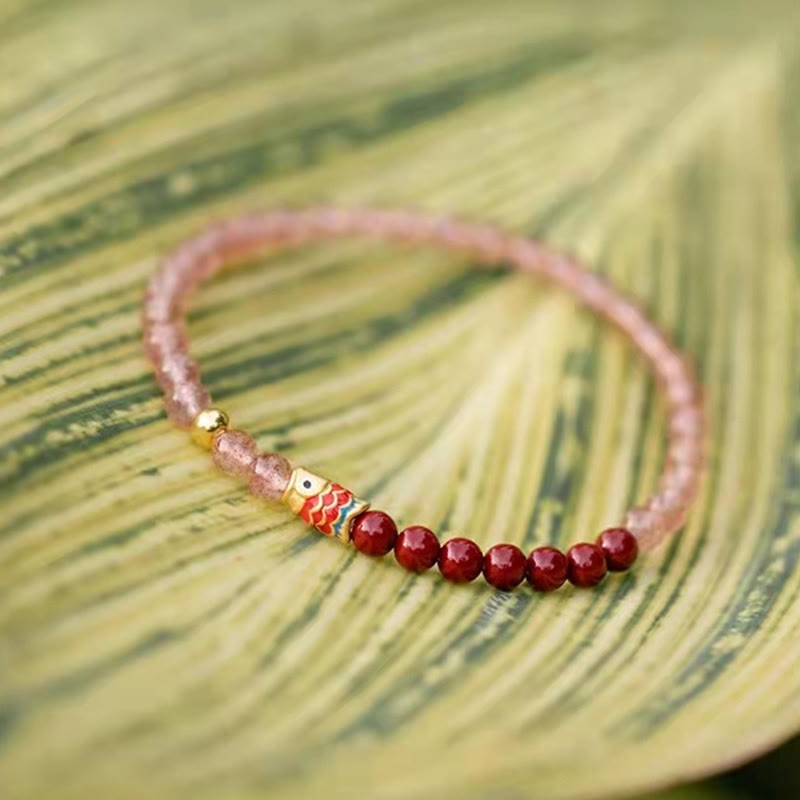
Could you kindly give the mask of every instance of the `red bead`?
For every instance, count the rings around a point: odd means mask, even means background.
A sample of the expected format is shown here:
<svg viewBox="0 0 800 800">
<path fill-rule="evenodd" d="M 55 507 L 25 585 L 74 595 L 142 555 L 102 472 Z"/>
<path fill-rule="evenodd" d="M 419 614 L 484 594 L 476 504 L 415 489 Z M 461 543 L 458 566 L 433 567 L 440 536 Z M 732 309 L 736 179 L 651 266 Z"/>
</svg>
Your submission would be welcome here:
<svg viewBox="0 0 800 800">
<path fill-rule="evenodd" d="M 457 537 L 446 542 L 441 548 L 438 561 L 441 573 L 447 579 L 457 583 L 473 581 L 481 572 L 483 567 L 483 555 L 478 545 L 469 539 Z"/>
<path fill-rule="evenodd" d="M 496 544 L 485 553 L 483 567 L 484 575 L 488 583 L 498 589 L 506 591 L 513 589 L 521 583 L 525 577 L 526 559 L 522 549 L 512 544 Z"/>
<path fill-rule="evenodd" d="M 638 542 L 631 532 L 624 528 L 611 528 L 602 532 L 596 541 L 597 545 L 604 553 L 609 571 L 623 571 L 629 568 L 636 560 L 638 553 Z"/>
<path fill-rule="evenodd" d="M 440 550 L 440 545 L 437 537 L 432 531 L 423 526 L 415 525 L 405 529 L 398 535 L 395 545 L 395 557 L 400 565 L 413 572 L 422 572 L 432 567 L 437 561 Z"/>
<path fill-rule="evenodd" d="M 579 587 L 590 587 L 596 585 L 605 577 L 607 570 L 605 556 L 600 548 L 590 543 L 580 543 L 573 546 L 567 553 L 568 567 L 568 575 L 570 582 Z"/>
<path fill-rule="evenodd" d="M 365 554 L 373 556 L 383 556 L 393 549 L 397 535 L 397 529 L 395 523 L 389 515 L 381 511 L 373 510 L 368 510 L 359 515 L 354 521 L 351 533 L 351 537 L 355 547 Z"/>
<path fill-rule="evenodd" d="M 543 546 L 532 550 L 527 560 L 527 578 L 532 588 L 538 591 L 546 592 L 553 591 L 561 587 L 567 579 L 568 565 L 567 557 L 558 549 L 551 547 Z"/>
</svg>

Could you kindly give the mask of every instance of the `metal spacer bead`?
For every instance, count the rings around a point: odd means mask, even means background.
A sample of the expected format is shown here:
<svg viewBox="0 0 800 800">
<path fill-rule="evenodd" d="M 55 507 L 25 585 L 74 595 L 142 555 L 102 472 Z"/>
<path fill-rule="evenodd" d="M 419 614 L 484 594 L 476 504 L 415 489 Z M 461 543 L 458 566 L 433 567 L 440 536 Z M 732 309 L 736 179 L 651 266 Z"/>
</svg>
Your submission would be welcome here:
<svg viewBox="0 0 800 800">
<path fill-rule="evenodd" d="M 195 418 L 192 424 L 191 433 L 193 440 L 198 444 L 206 449 L 211 449 L 212 443 L 215 435 L 227 429 L 229 424 L 229 419 L 227 414 L 219 409 L 212 408 L 201 411 Z"/>
</svg>

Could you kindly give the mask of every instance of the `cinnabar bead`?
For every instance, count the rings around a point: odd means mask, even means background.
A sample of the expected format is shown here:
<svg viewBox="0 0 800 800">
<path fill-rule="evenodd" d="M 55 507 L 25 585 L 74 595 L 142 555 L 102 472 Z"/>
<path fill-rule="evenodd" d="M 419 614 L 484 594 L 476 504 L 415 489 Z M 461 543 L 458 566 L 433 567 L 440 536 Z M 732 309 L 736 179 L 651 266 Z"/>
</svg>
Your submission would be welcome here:
<svg viewBox="0 0 800 800">
<path fill-rule="evenodd" d="M 629 568 L 636 560 L 638 553 L 638 542 L 631 532 L 624 528 L 611 528 L 602 532 L 597 539 L 597 545 L 604 553 L 608 569 L 612 571 L 623 571 Z"/>
<path fill-rule="evenodd" d="M 601 549 L 594 544 L 586 543 L 579 543 L 570 548 L 567 554 L 568 568 L 568 577 L 571 583 L 578 587 L 590 587 L 598 584 L 606 576 L 607 568 L 605 557 Z"/>
<path fill-rule="evenodd" d="M 441 548 L 438 561 L 440 571 L 445 578 L 453 582 L 459 583 L 472 581 L 481 573 L 483 566 L 483 556 L 481 550 L 476 543 L 466 538 L 456 537 L 446 542 Z"/>
<path fill-rule="evenodd" d="M 367 510 L 358 516 L 354 521 L 351 532 L 351 539 L 356 548 L 367 555 L 376 556 L 383 556 L 393 549 L 397 536 L 397 528 L 395 523 L 389 515 L 381 511 L 373 510 Z"/>
<path fill-rule="evenodd" d="M 525 577 L 526 559 L 522 550 L 515 545 L 502 543 L 491 547 L 484 556 L 483 570 L 486 581 L 495 588 L 506 591 L 513 589 L 521 583 Z"/>
<path fill-rule="evenodd" d="M 555 547 L 543 546 L 531 551 L 527 560 L 527 568 L 526 572 L 528 581 L 534 590 L 545 592 L 553 591 L 561 587 L 567 579 L 568 563 L 566 555 Z"/>
<path fill-rule="evenodd" d="M 431 530 L 423 526 L 416 525 L 407 527 L 398 535 L 395 545 L 395 557 L 400 565 L 413 572 L 422 572 L 432 567 L 437 561 L 440 550 L 440 545 L 437 537 Z"/>
</svg>

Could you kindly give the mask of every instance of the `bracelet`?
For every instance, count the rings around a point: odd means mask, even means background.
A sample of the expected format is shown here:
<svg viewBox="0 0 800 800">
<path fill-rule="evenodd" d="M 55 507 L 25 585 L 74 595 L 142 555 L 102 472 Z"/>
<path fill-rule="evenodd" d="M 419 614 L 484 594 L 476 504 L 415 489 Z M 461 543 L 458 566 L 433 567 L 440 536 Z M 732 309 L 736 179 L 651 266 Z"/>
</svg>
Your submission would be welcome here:
<svg viewBox="0 0 800 800">
<path fill-rule="evenodd" d="M 161 266 L 149 282 L 143 309 L 144 346 L 166 399 L 167 416 L 178 426 L 191 429 L 194 440 L 211 450 L 213 461 L 222 472 L 246 478 L 252 494 L 273 501 L 282 501 L 307 524 L 374 557 L 394 551 L 397 562 L 411 571 L 422 572 L 437 564 L 444 578 L 457 583 L 473 581 L 482 572 L 491 586 L 508 591 L 527 579 L 534 590 L 551 591 L 569 581 L 577 587 L 596 586 L 610 571 L 624 571 L 633 564 L 640 549 L 649 550 L 683 525 L 690 505 L 698 490 L 704 458 L 704 422 L 700 388 L 683 356 L 635 303 L 569 258 L 550 251 L 538 241 L 509 234 L 494 227 L 403 211 L 315 209 L 270 212 L 227 221 L 182 244 Z M 506 263 L 516 269 L 549 278 L 573 293 L 585 306 L 609 320 L 630 339 L 649 361 L 666 397 L 669 435 L 658 491 L 643 504 L 628 511 L 620 525 L 603 530 L 594 543 L 575 543 L 566 554 L 551 546 L 538 546 L 527 556 L 514 544 L 495 544 L 484 554 L 475 542 L 459 536 L 441 544 L 434 532 L 415 524 L 398 533 L 394 520 L 345 488 L 302 467 L 292 468 L 286 458 L 275 452 L 258 454 L 255 440 L 246 432 L 231 428 L 226 413 L 211 406 L 210 395 L 202 385 L 197 364 L 189 357 L 185 313 L 190 292 L 228 263 L 249 259 L 267 247 L 286 247 L 342 235 L 383 237 L 418 244 L 437 244 L 469 256 L 482 264 Z"/>
</svg>

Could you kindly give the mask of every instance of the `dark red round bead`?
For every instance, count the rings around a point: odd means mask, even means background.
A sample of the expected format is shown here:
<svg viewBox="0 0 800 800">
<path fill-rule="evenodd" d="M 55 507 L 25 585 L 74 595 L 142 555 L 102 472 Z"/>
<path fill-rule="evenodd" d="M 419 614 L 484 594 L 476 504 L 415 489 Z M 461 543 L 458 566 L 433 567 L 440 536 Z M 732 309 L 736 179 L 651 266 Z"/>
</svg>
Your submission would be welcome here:
<svg viewBox="0 0 800 800">
<path fill-rule="evenodd" d="M 383 556 L 393 549 L 397 536 L 397 529 L 395 523 L 389 515 L 381 511 L 373 510 L 367 510 L 358 516 L 354 521 L 351 532 L 352 541 L 356 548 L 367 555 L 376 556 Z"/>
<path fill-rule="evenodd" d="M 594 544 L 586 543 L 579 543 L 570 548 L 567 554 L 568 566 L 568 577 L 571 583 L 579 587 L 590 587 L 596 585 L 605 577 L 607 570 L 605 557 L 601 549 Z"/>
<path fill-rule="evenodd" d="M 506 591 L 513 589 L 521 583 L 525 577 L 526 559 L 522 550 L 514 544 L 496 544 L 485 553 L 483 567 L 484 575 L 488 583 L 498 589 Z"/>
<path fill-rule="evenodd" d="M 437 537 L 431 530 L 423 526 L 415 525 L 407 528 L 400 532 L 395 543 L 395 557 L 400 565 L 413 572 L 422 572 L 432 567 L 437 561 L 440 550 L 440 545 Z"/>
<path fill-rule="evenodd" d="M 440 571 L 445 578 L 456 583 L 468 582 L 473 580 L 481 573 L 483 566 L 483 556 L 481 550 L 476 543 L 469 539 L 459 537 L 448 540 L 441 548 L 438 561 Z"/>
<path fill-rule="evenodd" d="M 602 532 L 597 539 L 597 546 L 602 550 L 607 562 L 607 566 L 610 571 L 623 571 L 629 568 L 636 560 L 638 553 L 638 542 L 631 532 L 624 528 L 611 528 Z"/>
<path fill-rule="evenodd" d="M 527 560 L 527 578 L 532 588 L 538 591 L 546 592 L 553 591 L 561 587 L 567 579 L 568 564 L 567 557 L 558 549 L 546 546 L 542 546 L 532 550 Z"/>
</svg>

